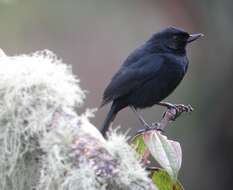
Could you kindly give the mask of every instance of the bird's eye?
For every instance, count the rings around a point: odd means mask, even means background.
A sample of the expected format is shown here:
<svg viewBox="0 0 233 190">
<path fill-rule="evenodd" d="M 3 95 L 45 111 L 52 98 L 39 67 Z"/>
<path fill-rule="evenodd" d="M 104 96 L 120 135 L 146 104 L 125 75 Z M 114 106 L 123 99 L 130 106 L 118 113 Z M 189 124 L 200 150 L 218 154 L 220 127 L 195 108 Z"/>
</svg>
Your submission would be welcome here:
<svg viewBox="0 0 233 190">
<path fill-rule="evenodd" d="M 171 38 L 173 38 L 173 40 L 177 40 L 178 38 L 179 37 L 175 35 Z"/>
</svg>

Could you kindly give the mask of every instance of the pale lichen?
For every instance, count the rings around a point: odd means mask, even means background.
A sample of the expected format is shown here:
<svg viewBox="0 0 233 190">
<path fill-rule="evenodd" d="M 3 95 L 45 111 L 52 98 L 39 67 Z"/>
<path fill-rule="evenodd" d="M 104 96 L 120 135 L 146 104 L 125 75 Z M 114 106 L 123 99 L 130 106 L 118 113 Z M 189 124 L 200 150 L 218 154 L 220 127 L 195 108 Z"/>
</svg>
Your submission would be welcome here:
<svg viewBox="0 0 233 190">
<path fill-rule="evenodd" d="M 45 50 L 29 55 L 22 55 L 10 57 L 6 56 L 0 56 L 0 144 L 0 190 L 23 190 L 30 189 L 29 187 L 34 184 L 39 172 L 35 172 L 40 164 L 38 160 L 39 153 L 38 148 L 39 139 L 43 137 L 48 130 L 51 123 L 54 112 L 59 109 L 69 109 L 82 103 L 85 96 L 79 85 L 79 80 L 75 78 L 71 72 L 71 68 L 56 57 L 52 52 Z"/>
<path fill-rule="evenodd" d="M 85 114 L 79 115 L 74 111 L 83 101 L 86 93 L 80 88 L 78 79 L 72 74 L 70 66 L 66 65 L 51 52 L 47 50 L 28 55 L 21 55 L 9 57 L 4 54 L 0 55 L 0 153 L 0 190 L 29 190 L 33 189 L 40 190 L 105 190 L 113 189 L 120 190 L 139 190 L 150 189 L 151 183 L 135 152 L 128 144 L 125 136 L 113 132 L 109 137 L 108 142 L 104 139 L 95 126 L 90 123 L 88 117 L 92 115 L 92 111 L 88 110 Z"/>
</svg>

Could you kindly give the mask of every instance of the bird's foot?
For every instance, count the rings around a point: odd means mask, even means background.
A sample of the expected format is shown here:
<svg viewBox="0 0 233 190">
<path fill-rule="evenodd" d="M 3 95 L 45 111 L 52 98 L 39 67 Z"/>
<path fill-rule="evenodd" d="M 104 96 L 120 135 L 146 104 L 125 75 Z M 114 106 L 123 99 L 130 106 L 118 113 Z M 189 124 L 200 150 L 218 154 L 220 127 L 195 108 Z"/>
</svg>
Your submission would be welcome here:
<svg viewBox="0 0 233 190">
<path fill-rule="evenodd" d="M 167 102 L 159 102 L 158 105 L 166 107 L 168 109 L 170 109 L 175 108 L 175 104 L 174 104 Z"/>
<path fill-rule="evenodd" d="M 184 111 L 187 112 L 193 111 L 193 107 L 192 109 L 191 105 L 178 104 L 174 104 L 167 102 L 159 102 L 158 105 L 166 107 L 168 109 L 172 109 L 173 108 L 177 109 L 178 107 L 179 110 L 183 110 L 184 113 Z"/>
<path fill-rule="evenodd" d="M 144 123 L 144 125 L 145 129 L 149 130 L 153 128 L 153 126 L 148 124 L 149 123 Z"/>
<path fill-rule="evenodd" d="M 152 129 L 147 127 L 142 129 L 141 129 L 136 132 L 136 134 L 141 134 L 151 130 Z"/>
<path fill-rule="evenodd" d="M 156 123 L 152 123 L 152 128 L 160 132 L 165 133 L 165 132 L 161 127 L 161 123 L 159 122 L 154 122 Z"/>
<path fill-rule="evenodd" d="M 160 123 L 153 123 L 150 125 L 147 124 L 144 129 L 139 129 L 141 130 L 137 131 L 137 135 L 139 133 L 144 133 L 151 130 L 156 130 L 160 132 L 165 133 L 163 129 L 161 128 L 160 127 Z"/>
<path fill-rule="evenodd" d="M 148 131 L 152 129 L 152 126 L 147 123 L 143 120 L 144 121 L 140 120 L 142 123 L 144 127 L 144 128 L 139 130 L 139 131 L 136 132 L 138 133 L 142 133 Z"/>
<path fill-rule="evenodd" d="M 169 104 L 168 109 L 170 110 L 174 109 L 175 110 L 175 114 L 174 114 L 172 119 L 170 120 L 174 121 L 184 112 L 192 112 L 194 110 L 191 105 L 177 104 Z"/>
<path fill-rule="evenodd" d="M 142 117 L 139 117 L 140 120 L 144 127 L 145 128 L 140 130 L 136 133 L 143 133 L 152 130 L 156 130 L 161 132 L 164 133 L 164 129 L 169 122 L 170 121 L 174 121 L 184 112 L 191 112 L 194 110 L 191 105 L 177 104 L 173 104 L 165 102 L 160 102 L 159 105 L 167 107 L 168 110 L 165 112 L 161 121 L 157 123 L 153 123 L 150 125 L 144 121 Z"/>
</svg>

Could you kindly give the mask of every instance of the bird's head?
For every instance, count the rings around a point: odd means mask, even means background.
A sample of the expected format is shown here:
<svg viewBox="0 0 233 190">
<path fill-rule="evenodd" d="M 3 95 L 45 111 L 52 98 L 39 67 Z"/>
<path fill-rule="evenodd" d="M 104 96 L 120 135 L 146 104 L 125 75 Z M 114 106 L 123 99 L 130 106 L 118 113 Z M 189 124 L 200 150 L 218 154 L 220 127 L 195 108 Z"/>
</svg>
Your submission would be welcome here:
<svg viewBox="0 0 233 190">
<path fill-rule="evenodd" d="M 148 44 L 150 44 L 152 49 L 153 48 L 159 49 L 166 52 L 170 52 L 185 53 L 185 48 L 188 43 L 192 42 L 201 37 L 204 36 L 204 35 L 200 33 L 194 34 L 190 34 L 181 29 L 173 27 L 168 27 L 161 31 L 157 33 L 156 33 L 149 39 Z"/>
</svg>

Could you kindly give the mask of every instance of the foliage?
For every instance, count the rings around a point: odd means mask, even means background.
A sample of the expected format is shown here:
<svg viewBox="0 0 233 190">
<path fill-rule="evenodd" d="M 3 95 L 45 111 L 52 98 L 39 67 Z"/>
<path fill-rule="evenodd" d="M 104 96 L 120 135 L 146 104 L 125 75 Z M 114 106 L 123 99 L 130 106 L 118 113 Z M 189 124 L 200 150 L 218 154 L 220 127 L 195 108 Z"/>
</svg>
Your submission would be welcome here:
<svg viewBox="0 0 233 190">
<path fill-rule="evenodd" d="M 131 139 L 131 144 L 135 149 L 141 157 L 143 163 L 146 165 L 151 162 L 148 159 L 150 154 L 158 163 L 163 168 L 155 168 L 147 167 L 150 172 L 150 176 L 152 180 L 159 190 L 175 190 L 184 189 L 181 185 L 177 180 L 178 173 L 180 169 L 182 160 L 182 153 L 180 145 L 177 141 L 168 140 L 166 136 L 161 134 L 162 133 L 155 129 L 152 129 L 139 133 Z"/>
</svg>

